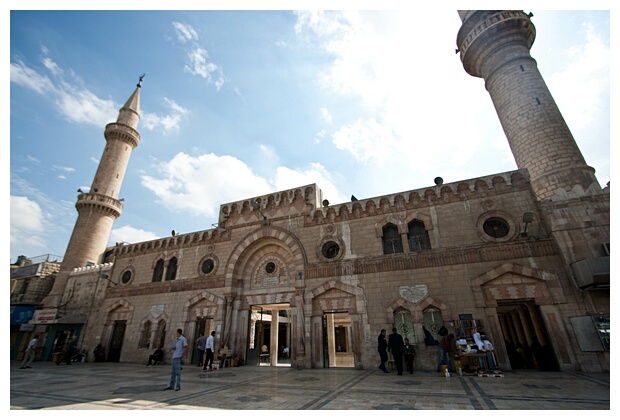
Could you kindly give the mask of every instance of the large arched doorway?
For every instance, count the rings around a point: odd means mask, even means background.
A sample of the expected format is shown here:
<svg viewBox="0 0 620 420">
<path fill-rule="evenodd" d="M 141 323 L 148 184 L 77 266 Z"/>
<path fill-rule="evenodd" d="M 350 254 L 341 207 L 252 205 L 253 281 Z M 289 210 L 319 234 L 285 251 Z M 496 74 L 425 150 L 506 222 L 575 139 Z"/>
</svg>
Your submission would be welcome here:
<svg viewBox="0 0 620 420">
<path fill-rule="evenodd" d="M 533 300 L 523 301 L 498 301 L 497 313 L 511 369 L 535 369 L 543 371 L 559 371 L 559 366 L 547 332 L 541 320 L 540 310 Z"/>
</svg>

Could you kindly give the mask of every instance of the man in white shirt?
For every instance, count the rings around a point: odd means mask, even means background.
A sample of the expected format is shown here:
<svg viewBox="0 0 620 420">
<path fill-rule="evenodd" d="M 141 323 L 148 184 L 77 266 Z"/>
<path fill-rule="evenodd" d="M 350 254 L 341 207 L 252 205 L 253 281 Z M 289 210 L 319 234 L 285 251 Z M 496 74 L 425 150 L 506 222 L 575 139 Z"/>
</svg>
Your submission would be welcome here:
<svg viewBox="0 0 620 420">
<path fill-rule="evenodd" d="M 212 369 L 212 364 L 214 360 L 214 337 L 216 333 L 215 331 L 212 331 L 208 338 L 207 337 L 205 352 L 205 360 L 203 364 L 203 370 Z"/>
<path fill-rule="evenodd" d="M 31 368 L 30 364 L 34 361 L 36 353 L 36 348 L 38 340 L 38 335 L 35 335 L 30 341 L 25 352 L 24 358 L 20 366 L 20 369 Z"/>
</svg>

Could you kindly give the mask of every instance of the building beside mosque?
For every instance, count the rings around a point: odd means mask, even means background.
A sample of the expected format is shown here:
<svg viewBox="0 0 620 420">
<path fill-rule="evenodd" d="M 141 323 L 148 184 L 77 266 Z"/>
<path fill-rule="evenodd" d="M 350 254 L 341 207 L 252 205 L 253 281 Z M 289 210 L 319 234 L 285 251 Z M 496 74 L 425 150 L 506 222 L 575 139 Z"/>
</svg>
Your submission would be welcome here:
<svg viewBox="0 0 620 420">
<path fill-rule="evenodd" d="M 169 346 L 178 327 L 191 342 L 215 330 L 216 346 L 226 343 L 232 354 L 252 365 L 284 364 L 299 368 L 349 367 L 375 370 L 378 364 L 377 337 L 382 329 L 395 329 L 416 346 L 415 370 L 436 369 L 438 332 L 441 327 L 470 342 L 476 328 L 492 343 L 499 369 L 535 368 L 545 370 L 608 371 L 610 367 L 609 337 L 610 289 L 610 187 L 602 189 L 591 168 L 586 164 L 529 51 L 536 35 L 530 16 L 520 11 L 459 11 L 462 23 L 456 42 L 464 68 L 471 76 L 484 78 L 519 169 L 446 184 L 438 177 L 426 187 L 332 205 L 316 183 L 221 205 L 216 228 L 143 242 L 105 248 L 113 221 L 121 215 L 123 206 L 118 194 L 132 150 L 139 145 L 140 83 L 105 133 L 107 144 L 90 191 L 77 196 L 78 217 L 67 251 L 52 283 L 46 279 L 46 293 L 25 329 L 15 335 L 16 347 L 37 333 L 43 336 L 40 358 L 50 360 L 69 343 L 90 350 L 102 343 L 107 362 L 145 363 L 155 348 Z M 516 347 L 532 354 L 525 365 L 514 357 Z"/>
</svg>

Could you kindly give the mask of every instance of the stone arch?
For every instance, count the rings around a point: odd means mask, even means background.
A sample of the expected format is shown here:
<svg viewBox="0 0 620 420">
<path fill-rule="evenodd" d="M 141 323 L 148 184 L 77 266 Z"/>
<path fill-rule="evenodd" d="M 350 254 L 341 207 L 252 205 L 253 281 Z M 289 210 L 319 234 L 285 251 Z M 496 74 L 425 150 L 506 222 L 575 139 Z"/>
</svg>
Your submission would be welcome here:
<svg viewBox="0 0 620 420">
<path fill-rule="evenodd" d="M 532 299 L 538 305 L 551 305 L 566 302 L 558 275 L 549 271 L 536 269 L 512 263 L 504 263 L 472 279 L 471 286 L 477 307 L 497 307 L 497 300 L 509 300 Z"/>
<path fill-rule="evenodd" d="M 425 229 L 428 231 L 433 229 L 433 225 L 431 217 L 428 214 L 417 211 L 413 211 L 413 212 L 409 214 L 406 218 L 404 222 L 405 227 L 407 228 L 409 223 L 416 219 L 422 221 L 424 224 Z"/>
<path fill-rule="evenodd" d="M 386 225 L 390 223 L 396 226 L 398 230 L 399 234 L 407 233 L 407 224 L 402 222 L 403 220 L 392 214 L 390 214 L 375 223 L 375 230 L 377 238 L 383 237 L 383 229 Z"/>
<path fill-rule="evenodd" d="M 242 279 L 249 268 L 248 263 L 252 261 L 253 255 L 266 245 L 274 245 L 280 248 L 283 256 L 291 262 L 293 273 L 302 272 L 307 262 L 307 258 L 305 250 L 297 237 L 287 230 L 276 226 L 271 226 L 267 225 L 257 229 L 249 234 L 239 242 L 231 252 L 225 268 L 225 283 L 226 287 L 232 287 L 236 279 Z"/>
<path fill-rule="evenodd" d="M 351 315 L 365 313 L 365 306 L 363 298 L 363 290 L 359 287 L 347 284 L 337 280 L 330 280 L 315 288 L 306 292 L 304 298 L 305 302 L 312 302 L 313 315 L 320 316 L 323 314 L 323 309 L 331 310 L 332 309 L 347 309 Z M 336 307 L 322 307 L 320 301 L 323 296 L 325 304 Z M 331 291 L 333 296 L 326 297 Z"/>
<path fill-rule="evenodd" d="M 411 314 L 413 322 L 423 322 L 423 311 L 430 306 L 440 309 L 445 320 L 449 320 L 453 319 L 451 310 L 449 306 L 439 299 L 427 295 L 426 297 L 417 302 L 411 302 L 401 297 L 398 298 L 386 307 L 386 313 L 387 319 L 390 324 L 394 324 L 394 319 L 393 315 L 395 310 L 401 307 L 409 311 Z"/>
<path fill-rule="evenodd" d="M 106 319 L 106 325 L 112 324 L 116 321 L 127 321 L 128 324 L 131 323 L 131 319 L 134 311 L 134 306 L 126 300 L 121 298 L 113 303 L 105 309 Z"/>
<path fill-rule="evenodd" d="M 185 318 L 188 323 L 193 321 L 199 317 L 207 317 L 217 319 L 221 319 L 226 300 L 223 298 L 210 292 L 205 290 L 186 301 L 184 305 Z"/>
</svg>

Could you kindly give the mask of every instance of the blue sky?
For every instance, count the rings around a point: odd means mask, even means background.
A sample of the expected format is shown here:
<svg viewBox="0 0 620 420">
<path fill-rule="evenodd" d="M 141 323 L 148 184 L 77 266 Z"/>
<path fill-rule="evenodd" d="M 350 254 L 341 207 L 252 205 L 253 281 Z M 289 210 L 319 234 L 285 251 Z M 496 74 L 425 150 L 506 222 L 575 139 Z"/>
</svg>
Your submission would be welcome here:
<svg viewBox="0 0 620 420">
<path fill-rule="evenodd" d="M 134 243 L 170 235 L 172 229 L 184 234 L 212 228 L 221 204 L 316 182 L 332 205 L 349 201 L 352 194 L 361 199 L 431 186 L 438 175 L 447 183 L 517 169 L 483 81 L 466 74 L 454 49 L 460 21 L 455 9 L 408 9 L 389 11 L 254 10 L 202 11 L 66 11 L 10 11 L 25 2 L 10 1 L 4 16 L 11 29 L 4 56 L 10 58 L 10 99 L 10 173 L 5 184 L 10 186 L 10 258 L 64 253 L 76 219 L 77 188 L 88 191 L 105 145 L 104 129 L 132 93 L 141 74 L 145 73 L 141 94 L 140 144 L 132 153 L 120 194 L 125 199 L 123 215 L 115 221 L 109 242 Z M 531 10 L 538 35 L 531 51 L 588 164 L 594 167 L 602 187 L 610 180 L 610 11 L 549 11 Z M 434 18 L 419 19 L 425 12 Z"/>
</svg>

